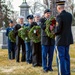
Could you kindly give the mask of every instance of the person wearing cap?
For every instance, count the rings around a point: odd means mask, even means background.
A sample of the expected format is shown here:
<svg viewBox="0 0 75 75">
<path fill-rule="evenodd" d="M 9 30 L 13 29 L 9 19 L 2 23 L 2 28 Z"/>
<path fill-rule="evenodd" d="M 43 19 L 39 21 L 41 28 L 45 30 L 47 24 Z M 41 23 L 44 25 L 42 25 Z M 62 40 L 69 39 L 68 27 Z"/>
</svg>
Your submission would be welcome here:
<svg viewBox="0 0 75 75">
<path fill-rule="evenodd" d="M 32 52 L 31 45 L 31 41 L 29 42 L 25 41 L 26 51 L 26 62 L 29 64 L 33 63 L 32 62 Z M 33 17 L 34 19 L 33 15 L 28 15 L 27 18 L 28 22 L 25 26 L 25 27 L 29 27 L 29 29 L 31 24 L 33 21 Z"/>
<path fill-rule="evenodd" d="M 29 15 L 27 16 L 28 24 L 26 25 L 30 26 L 30 25 L 34 20 L 34 16 L 33 15 Z"/>
<path fill-rule="evenodd" d="M 8 38 L 8 57 L 10 60 L 15 59 L 15 52 L 16 44 L 9 39 L 8 35 L 11 30 L 13 30 L 13 27 L 14 25 L 12 20 L 9 20 L 9 27 L 6 28 L 6 35 Z"/>
<path fill-rule="evenodd" d="M 40 22 L 41 28 L 41 38 L 42 52 L 42 64 L 43 70 L 44 72 L 53 71 L 52 66 L 53 56 L 54 50 L 55 40 L 48 37 L 45 31 L 46 27 L 46 23 L 45 25 L 46 20 L 50 19 L 51 11 L 50 9 L 46 9 L 44 12 L 44 17 L 40 19 L 41 24 Z M 47 57 L 48 55 L 48 59 Z"/>
<path fill-rule="evenodd" d="M 24 40 L 20 37 L 18 35 L 18 31 L 22 29 L 22 27 L 26 26 L 25 25 L 24 21 L 24 17 L 23 16 L 19 16 L 18 18 L 18 22 L 15 26 L 14 28 L 14 32 L 16 39 L 16 62 L 19 62 L 20 60 L 20 50 L 21 48 L 20 47 L 22 46 L 22 54 L 21 61 L 24 62 L 25 62 L 26 57 L 25 54 L 26 54 L 25 49 L 25 45 Z"/>
<path fill-rule="evenodd" d="M 41 42 L 37 42 L 39 43 L 34 43 L 34 46 L 32 47 L 34 47 L 32 51 L 32 62 L 34 67 L 37 66 L 42 66 L 42 60 L 41 47 Z M 39 13 L 35 13 L 34 16 L 34 20 L 35 24 L 34 25 L 32 23 L 33 27 L 36 23 L 36 25 L 40 26 L 40 19 L 41 17 Z"/>
<path fill-rule="evenodd" d="M 35 13 L 34 16 L 34 20 L 39 26 L 40 24 L 40 17 L 41 19 L 40 13 Z"/>
<path fill-rule="evenodd" d="M 57 52 L 58 62 L 58 66 L 57 64 L 58 68 L 58 75 L 71 75 L 70 68 L 70 55 L 69 54 L 70 44 L 73 44 L 73 38 L 71 29 L 72 19 L 72 14 L 71 14 L 68 12 L 64 10 L 65 1 L 58 1 L 60 2 L 56 2 L 57 6 L 57 10 L 59 14 L 56 18 L 56 25 L 54 33 L 55 33 L 56 37 L 56 42 L 55 40 L 56 44 Z"/>
</svg>

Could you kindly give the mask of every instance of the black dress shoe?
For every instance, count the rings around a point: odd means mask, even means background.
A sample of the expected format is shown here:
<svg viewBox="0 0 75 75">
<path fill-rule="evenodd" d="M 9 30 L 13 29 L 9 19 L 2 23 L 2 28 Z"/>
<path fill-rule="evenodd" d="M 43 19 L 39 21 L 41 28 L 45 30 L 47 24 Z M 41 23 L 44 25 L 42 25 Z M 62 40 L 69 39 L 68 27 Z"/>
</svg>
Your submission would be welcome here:
<svg viewBox="0 0 75 75">
<path fill-rule="evenodd" d="M 19 61 L 15 61 L 18 63 L 19 63 Z"/>
<path fill-rule="evenodd" d="M 29 62 L 27 62 L 27 64 L 32 64 Z"/>
<path fill-rule="evenodd" d="M 21 62 L 25 62 L 25 59 L 21 59 Z"/>
<path fill-rule="evenodd" d="M 34 68 L 35 67 L 38 66 L 37 62 L 36 64 L 32 64 Z"/>
<path fill-rule="evenodd" d="M 42 66 L 41 62 L 40 64 L 39 62 L 38 66 Z"/>
<path fill-rule="evenodd" d="M 47 70 L 43 70 L 44 73 L 47 73 L 49 71 Z"/>
<path fill-rule="evenodd" d="M 49 71 L 53 71 L 53 69 L 49 69 Z"/>
</svg>

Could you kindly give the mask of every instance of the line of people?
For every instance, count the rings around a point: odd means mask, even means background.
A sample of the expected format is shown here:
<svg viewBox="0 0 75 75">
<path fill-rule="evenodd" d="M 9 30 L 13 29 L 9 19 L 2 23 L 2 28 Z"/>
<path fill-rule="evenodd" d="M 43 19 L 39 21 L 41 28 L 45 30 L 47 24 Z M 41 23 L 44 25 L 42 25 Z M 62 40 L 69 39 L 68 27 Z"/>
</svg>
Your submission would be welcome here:
<svg viewBox="0 0 75 75">
<path fill-rule="evenodd" d="M 34 15 L 29 15 L 27 16 L 28 24 L 25 24 L 24 21 L 24 17 L 22 16 L 21 15 L 18 19 L 18 24 L 15 25 L 14 28 L 12 27 L 10 25 L 14 22 L 9 21 L 9 25 L 11 27 L 6 28 L 9 30 L 11 28 L 13 28 L 14 29 L 14 33 L 16 38 L 16 43 L 15 47 L 13 47 L 10 43 L 10 46 L 8 43 L 8 47 L 11 46 L 14 48 L 16 49 L 14 49 L 15 51 L 15 55 L 14 53 L 16 61 L 16 62 L 20 62 L 20 51 L 22 47 L 22 54 L 21 61 L 24 62 L 26 61 L 28 64 L 31 64 L 31 62 L 34 67 L 37 66 L 42 66 L 43 64 L 43 69 L 45 70 L 50 69 L 48 70 L 53 71 L 52 66 L 53 55 L 54 51 L 54 47 L 55 43 L 54 39 L 50 39 L 46 34 L 43 27 L 44 26 L 44 22 L 48 19 L 50 18 L 51 12 L 49 9 L 46 9 L 44 12 L 44 18 L 41 18 L 39 13 L 37 13 L 33 16 Z M 25 27 L 29 26 L 29 30 L 30 29 L 34 26 L 36 25 L 39 25 L 41 28 L 41 37 L 42 41 L 37 43 L 35 43 L 31 40 L 30 42 L 25 41 L 20 37 L 18 35 L 18 30 L 20 30 L 22 26 L 26 26 Z M 47 58 L 47 54 L 48 56 L 48 61 Z M 48 62 L 48 67 L 47 64 L 47 60 Z M 7 31 L 6 34 L 8 33 Z M 11 47 L 10 49 L 12 49 Z"/>
<path fill-rule="evenodd" d="M 21 61 L 24 62 L 26 61 L 29 65 L 30 64 L 32 63 L 34 67 L 37 66 L 41 66 L 42 65 L 41 52 L 41 42 L 37 43 L 31 42 L 33 41 L 28 42 L 23 40 L 22 38 L 18 36 L 18 30 L 20 30 L 22 26 L 26 26 L 25 27 L 29 26 L 29 28 L 31 28 L 35 25 L 39 25 L 40 14 L 36 13 L 38 14 L 35 14 L 35 21 L 37 22 L 34 22 L 34 18 L 33 15 L 29 15 L 27 16 L 28 22 L 26 25 L 24 22 L 24 17 L 23 16 L 19 16 L 18 19 L 18 23 L 14 26 L 13 22 L 11 19 L 9 22 L 9 26 L 6 30 L 6 35 L 7 37 L 9 33 L 11 30 L 14 30 L 15 37 L 16 39 L 16 43 L 11 42 L 10 44 L 9 42 L 11 41 L 8 36 L 8 40 L 8 55 L 9 59 L 16 59 L 16 62 L 20 62 L 20 51 L 22 47 L 22 54 Z M 11 56 L 13 56 L 14 55 L 14 58 L 11 58 Z M 11 45 L 14 44 L 15 44 L 15 46 Z M 11 54 L 13 53 L 13 55 Z M 14 51 L 14 53 L 13 52 Z"/>
<path fill-rule="evenodd" d="M 60 1 L 58 2 L 57 3 L 57 10 L 60 14 L 56 17 L 56 26 L 54 32 L 55 36 L 56 35 L 55 39 L 49 38 L 46 33 L 45 31 L 46 27 L 46 23 L 45 25 L 46 20 L 49 20 L 52 11 L 50 9 L 46 9 L 44 12 L 44 16 L 42 17 L 40 17 L 40 14 L 30 15 L 27 16 L 28 24 L 25 24 L 24 21 L 24 17 L 22 16 L 20 16 L 18 20 L 20 22 L 14 26 L 14 29 L 13 27 L 13 21 L 11 21 L 9 22 L 9 26 L 6 30 L 6 34 L 8 37 L 8 34 L 13 28 L 14 30 L 15 35 L 16 39 L 16 43 L 14 43 L 10 42 L 9 36 L 8 39 L 8 51 L 9 59 L 13 59 L 15 58 L 16 60 L 16 62 L 20 62 L 20 55 L 21 45 L 22 47 L 22 54 L 21 61 L 24 62 L 26 61 L 28 64 L 32 64 L 34 67 L 37 66 L 42 66 L 44 72 L 53 71 L 52 66 L 53 57 L 54 53 L 54 49 L 56 49 L 57 55 L 57 63 L 58 71 L 58 75 L 71 75 L 70 70 L 70 63 L 69 48 L 70 44 L 73 44 L 73 39 L 71 30 L 72 16 L 72 15 L 64 10 L 64 7 L 65 1 Z M 36 25 L 39 25 L 41 28 L 41 42 L 37 43 L 35 43 L 31 40 L 30 42 L 25 41 L 18 36 L 18 30 L 20 30 L 22 26 L 26 26 L 25 27 L 29 26 L 30 29 L 34 26 Z M 15 54 L 13 55 L 11 54 Z M 12 56 L 12 58 L 10 57 Z"/>
</svg>

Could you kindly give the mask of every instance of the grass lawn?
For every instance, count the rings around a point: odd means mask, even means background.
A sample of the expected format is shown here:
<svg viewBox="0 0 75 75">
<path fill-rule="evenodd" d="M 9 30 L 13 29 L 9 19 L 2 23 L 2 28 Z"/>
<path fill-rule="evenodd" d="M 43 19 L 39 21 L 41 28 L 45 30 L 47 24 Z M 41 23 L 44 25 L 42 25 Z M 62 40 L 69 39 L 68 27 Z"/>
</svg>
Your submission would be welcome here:
<svg viewBox="0 0 75 75">
<path fill-rule="evenodd" d="M 53 72 L 43 73 L 42 68 L 43 67 L 34 67 L 36 68 L 32 67 L 32 65 L 30 65 L 25 62 L 16 63 L 16 61 L 14 60 L 8 60 L 8 56 L 7 53 L 8 55 L 7 50 L 3 49 L 4 50 L 0 49 L 0 75 L 57 75 L 58 73 L 57 72 L 56 59 L 56 54 L 54 53 L 53 65 L 53 69 L 54 71 Z M 73 45 L 71 45 L 70 49 L 71 63 L 71 75 L 75 75 L 75 44 Z"/>
</svg>

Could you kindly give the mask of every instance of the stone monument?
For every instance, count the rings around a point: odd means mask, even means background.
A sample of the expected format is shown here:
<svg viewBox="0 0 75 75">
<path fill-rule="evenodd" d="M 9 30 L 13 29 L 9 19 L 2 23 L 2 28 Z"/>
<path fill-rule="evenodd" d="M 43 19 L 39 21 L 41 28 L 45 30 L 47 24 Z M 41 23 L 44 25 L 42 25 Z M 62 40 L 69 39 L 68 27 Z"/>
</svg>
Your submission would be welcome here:
<svg viewBox="0 0 75 75">
<path fill-rule="evenodd" d="M 5 22 L 3 22 L 3 26 L 0 31 L 0 49 L 7 49 L 7 40 L 5 27 Z"/>
<path fill-rule="evenodd" d="M 26 23 L 27 22 L 27 18 L 26 18 L 29 14 L 29 10 L 30 6 L 27 4 L 26 0 L 23 0 L 23 3 L 19 6 L 20 8 L 20 15 L 23 16 L 24 16 L 24 22 Z"/>
</svg>

